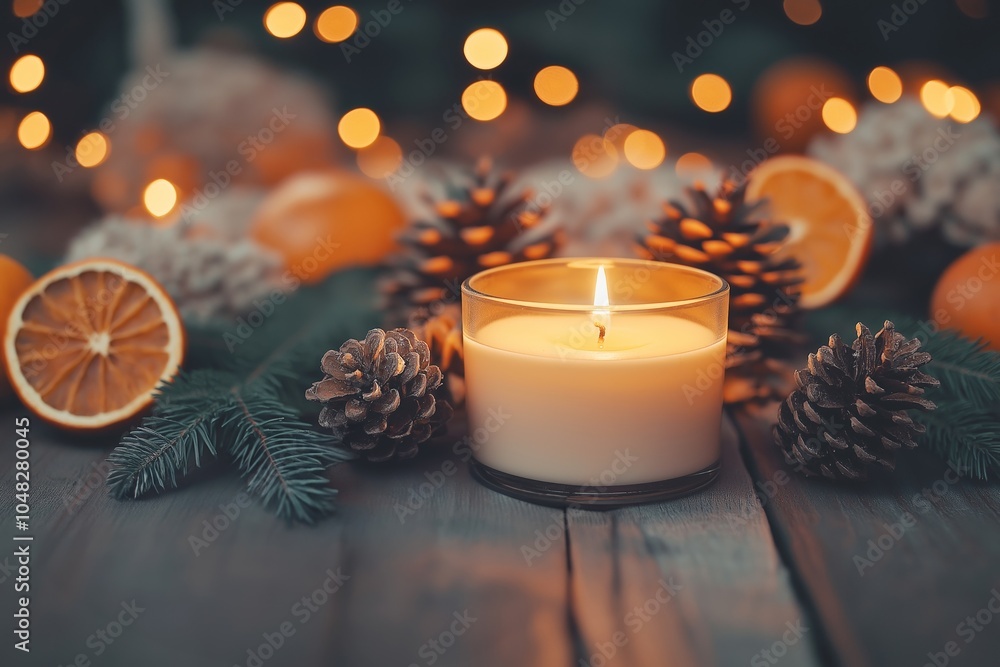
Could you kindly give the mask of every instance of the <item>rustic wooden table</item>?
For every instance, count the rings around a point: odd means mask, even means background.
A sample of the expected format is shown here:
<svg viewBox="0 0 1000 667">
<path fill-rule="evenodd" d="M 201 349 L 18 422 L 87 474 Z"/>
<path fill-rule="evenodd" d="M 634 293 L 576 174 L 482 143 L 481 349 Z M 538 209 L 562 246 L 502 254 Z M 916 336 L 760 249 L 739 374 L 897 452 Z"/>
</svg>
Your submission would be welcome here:
<svg viewBox="0 0 1000 667">
<path fill-rule="evenodd" d="M 2 665 L 276 666 L 448 665 L 627 666 L 709 665 L 994 666 L 1000 659 L 1000 491 L 987 485 L 956 481 L 946 468 L 926 462 L 876 485 L 852 486 L 805 480 L 787 473 L 765 432 L 770 412 L 726 423 L 723 475 L 713 487 L 678 501 L 607 512 L 565 511 L 528 504 L 489 491 L 471 479 L 466 464 L 449 453 L 423 460 L 414 467 L 379 470 L 344 464 L 331 473 L 341 493 L 339 514 L 315 527 L 287 527 L 257 505 L 244 502 L 239 478 L 226 472 L 156 498 L 135 502 L 112 501 L 104 489 L 106 442 L 83 447 L 35 424 L 31 437 L 31 655 L 13 650 L 12 626 L 17 580 L 13 448 L 3 434 L 0 573 L 5 629 Z M 16 413 L 5 413 L 0 421 L 11 434 Z"/>
</svg>

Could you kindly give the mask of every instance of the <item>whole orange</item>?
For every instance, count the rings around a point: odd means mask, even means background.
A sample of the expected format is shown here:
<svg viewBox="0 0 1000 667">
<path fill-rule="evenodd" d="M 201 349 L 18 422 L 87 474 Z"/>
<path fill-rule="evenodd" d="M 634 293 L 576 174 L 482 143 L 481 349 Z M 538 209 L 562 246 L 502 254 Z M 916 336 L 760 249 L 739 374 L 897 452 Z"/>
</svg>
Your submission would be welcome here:
<svg viewBox="0 0 1000 667">
<path fill-rule="evenodd" d="M 350 266 L 378 264 L 389 253 L 397 248 L 395 238 L 404 225 L 405 217 L 398 204 L 388 192 L 365 178 L 343 171 L 330 171 L 303 174 L 292 177 L 276 189 L 261 204 L 251 225 L 251 236 L 257 242 L 278 252 L 284 259 L 287 267 L 304 283 L 317 283 L 336 270 Z"/>
<path fill-rule="evenodd" d="M 930 316 L 939 327 L 945 329 L 956 329 L 969 338 L 984 338 L 991 348 L 1000 351 L 1000 243 L 993 243 L 974 248 L 954 261 L 940 277 L 932 295 Z"/>
<path fill-rule="evenodd" d="M 29 285 L 33 283 L 34 279 L 28 270 L 15 260 L 5 255 L 0 255 L 0 340 L 3 340 L 6 330 L 8 317 L 16 301 Z M 11 389 L 4 369 L 3 358 L 4 352 L 0 346 L 0 399 L 5 398 L 11 394 Z"/>
</svg>

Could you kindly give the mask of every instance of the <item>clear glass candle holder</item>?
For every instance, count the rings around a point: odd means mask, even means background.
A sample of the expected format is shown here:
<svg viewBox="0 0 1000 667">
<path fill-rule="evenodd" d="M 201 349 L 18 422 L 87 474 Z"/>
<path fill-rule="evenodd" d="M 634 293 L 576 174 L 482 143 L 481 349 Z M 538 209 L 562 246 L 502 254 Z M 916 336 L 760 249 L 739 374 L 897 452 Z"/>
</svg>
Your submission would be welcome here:
<svg viewBox="0 0 1000 667">
<path fill-rule="evenodd" d="M 462 286 L 464 351 L 470 438 L 474 452 L 474 475 L 487 485 L 509 495 L 544 504 L 606 507 L 653 501 L 690 493 L 711 483 L 718 476 L 729 287 L 723 279 L 704 271 L 669 263 L 613 258 L 566 258 L 518 263 L 488 270 L 469 278 Z"/>
</svg>

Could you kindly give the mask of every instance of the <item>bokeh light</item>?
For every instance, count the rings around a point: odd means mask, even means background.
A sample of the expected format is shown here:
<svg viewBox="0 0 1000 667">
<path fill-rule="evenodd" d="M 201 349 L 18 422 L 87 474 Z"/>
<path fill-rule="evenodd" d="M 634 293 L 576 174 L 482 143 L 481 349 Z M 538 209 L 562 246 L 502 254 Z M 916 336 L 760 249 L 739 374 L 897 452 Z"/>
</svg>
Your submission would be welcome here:
<svg viewBox="0 0 1000 667">
<path fill-rule="evenodd" d="M 903 88 L 901 79 L 895 71 L 888 67 L 882 66 L 877 66 L 870 73 L 867 80 L 869 89 L 874 98 L 883 103 L 892 103 L 897 101 L 901 97 Z"/>
<path fill-rule="evenodd" d="M 342 42 L 350 37 L 358 27 L 359 21 L 358 15 L 352 8 L 340 5 L 327 8 L 317 18 L 314 24 L 314 32 L 321 40 L 330 43 Z"/>
<path fill-rule="evenodd" d="M 979 19 L 989 16 L 989 3 L 985 0 L 956 0 L 956 4 L 961 12 L 970 18 Z"/>
<path fill-rule="evenodd" d="M 962 123 L 968 123 L 975 119 L 979 116 L 981 109 L 980 101 L 972 91 L 962 86 L 953 86 L 949 89 L 953 100 L 953 105 L 949 115 L 955 120 Z"/>
<path fill-rule="evenodd" d="M 507 99 L 506 92 L 500 84 L 494 81 L 482 80 L 473 83 L 464 90 L 461 97 L 462 106 L 466 113 L 475 120 L 486 121 L 495 119 L 503 113 L 507 105 Z"/>
<path fill-rule="evenodd" d="M 12 10 L 15 16 L 19 18 L 26 18 L 31 16 L 37 12 L 42 7 L 44 0 L 13 0 Z"/>
<path fill-rule="evenodd" d="M 102 133 L 94 131 L 87 134 L 78 141 L 75 150 L 75 156 L 78 163 L 82 166 L 88 168 L 96 166 L 100 164 L 105 160 L 109 153 L 110 145 L 108 140 Z"/>
<path fill-rule="evenodd" d="M 624 154 L 627 161 L 633 166 L 640 169 L 653 169 L 659 166 L 666 156 L 666 146 L 660 137 L 652 131 L 641 129 L 630 133 L 624 143 Z"/>
<path fill-rule="evenodd" d="M 371 145 L 377 138 L 381 130 L 381 124 L 379 118 L 370 108 L 356 108 L 344 114 L 338 125 L 338 133 L 342 141 L 351 148 L 359 149 Z"/>
<path fill-rule="evenodd" d="M 25 116 L 21 121 L 18 127 L 17 133 L 19 141 L 24 148 L 31 149 L 36 149 L 45 145 L 51 137 L 51 124 L 48 118 L 41 111 L 33 111 Z"/>
<path fill-rule="evenodd" d="M 154 216 L 158 218 L 165 216 L 173 209 L 177 202 L 178 196 L 177 189 L 170 181 L 161 178 L 153 181 L 145 188 L 143 196 L 143 203 L 147 210 Z"/>
<path fill-rule="evenodd" d="M 463 51 L 468 62 L 478 69 L 489 70 L 497 67 L 504 61 L 508 53 L 508 46 L 506 38 L 498 30 L 491 28 L 481 28 L 471 33 L 467 38 L 464 44 Z"/>
<path fill-rule="evenodd" d="M 954 96 L 945 82 L 935 79 L 927 82 L 920 88 L 920 99 L 926 110 L 936 117 L 943 118 L 949 114 L 954 106 L 955 100 Z"/>
<path fill-rule="evenodd" d="M 302 6 L 295 2 L 279 2 L 268 8 L 264 16 L 264 25 L 268 32 L 277 38 L 289 38 L 301 32 L 306 23 L 307 17 L 306 13 Z"/>
<path fill-rule="evenodd" d="M 676 162 L 675 169 L 678 177 L 689 181 L 703 178 L 711 173 L 714 168 L 711 161 L 705 156 L 696 152 L 689 152 L 679 157 Z"/>
<path fill-rule="evenodd" d="M 587 134 L 580 138 L 575 144 L 572 151 L 572 160 L 575 166 L 581 173 L 590 178 L 598 179 L 606 177 L 613 173 L 618 163 L 618 152 L 611 142 L 595 134 Z"/>
<path fill-rule="evenodd" d="M 846 134 L 852 131 L 857 123 L 857 113 L 853 105 L 848 101 L 842 98 L 832 97 L 824 103 L 821 113 L 823 121 L 828 128 L 836 133 Z"/>
<path fill-rule="evenodd" d="M 38 56 L 29 54 L 18 58 L 11 67 L 9 77 L 12 88 L 19 93 L 26 93 L 37 89 L 44 79 L 45 71 L 44 63 Z"/>
<path fill-rule="evenodd" d="M 389 137 L 383 135 L 378 137 L 371 145 L 358 151 L 357 156 L 357 164 L 362 173 L 371 178 L 377 179 L 384 178 L 395 172 L 402 163 L 403 156 L 401 147 L 396 141 Z"/>
<path fill-rule="evenodd" d="M 799 25 L 806 26 L 814 24 L 821 18 L 822 12 L 822 8 L 819 0 L 784 0 L 783 7 L 785 14 L 790 20 Z"/>
<path fill-rule="evenodd" d="M 624 152 L 624 145 L 627 138 L 631 133 L 639 129 L 639 128 L 633 125 L 625 123 L 618 123 L 608 128 L 604 133 L 604 139 L 612 144 L 618 152 Z"/>
<path fill-rule="evenodd" d="M 541 101 L 552 106 L 562 106 L 572 101 L 578 93 L 579 85 L 577 78 L 572 71 L 565 67 L 554 65 L 543 68 L 537 73 L 534 79 L 534 90 Z"/>
<path fill-rule="evenodd" d="M 698 107 L 705 111 L 713 113 L 720 112 L 726 109 L 732 101 L 732 91 L 727 81 L 719 75 L 710 73 L 698 76 L 693 82 L 690 89 L 691 98 Z"/>
</svg>

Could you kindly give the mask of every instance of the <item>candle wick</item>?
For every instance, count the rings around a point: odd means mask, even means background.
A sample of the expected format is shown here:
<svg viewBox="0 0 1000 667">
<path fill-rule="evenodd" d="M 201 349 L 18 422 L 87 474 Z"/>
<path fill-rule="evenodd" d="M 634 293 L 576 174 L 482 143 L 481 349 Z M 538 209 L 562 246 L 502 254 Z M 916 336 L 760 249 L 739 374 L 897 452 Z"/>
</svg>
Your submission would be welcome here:
<svg viewBox="0 0 1000 667">
<path fill-rule="evenodd" d="M 599 333 L 598 342 L 599 348 L 603 349 L 606 333 L 606 326 L 603 325 L 597 322 L 594 322 L 595 327 L 599 328 Z"/>
</svg>

